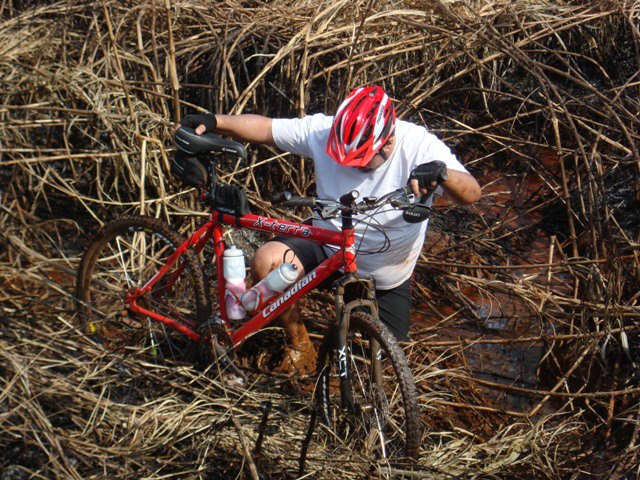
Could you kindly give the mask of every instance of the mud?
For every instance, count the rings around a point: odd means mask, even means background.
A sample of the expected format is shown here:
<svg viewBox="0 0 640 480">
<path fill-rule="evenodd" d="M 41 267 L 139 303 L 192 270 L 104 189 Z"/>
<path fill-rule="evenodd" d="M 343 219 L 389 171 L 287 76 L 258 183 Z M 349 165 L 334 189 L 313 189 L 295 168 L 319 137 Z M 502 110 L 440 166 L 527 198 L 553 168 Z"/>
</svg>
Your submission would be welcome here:
<svg viewBox="0 0 640 480">
<path fill-rule="evenodd" d="M 565 292 L 570 288 L 566 278 L 552 275 L 546 265 L 563 261 L 557 250 L 557 240 L 538 226 L 543 216 L 540 209 L 532 209 L 532 205 L 538 205 L 548 193 L 548 187 L 538 175 L 530 173 L 506 176 L 497 172 L 483 175 L 479 180 L 484 189 L 482 199 L 476 204 L 460 211 L 448 211 L 451 207 L 446 200 L 440 199 L 436 204 L 435 228 L 431 228 L 426 238 L 426 251 L 429 257 L 441 261 L 463 265 L 510 266 L 503 271 L 469 270 L 463 273 L 481 277 L 488 275 L 514 283 L 527 282 L 545 286 L 549 291 Z M 539 386 L 538 366 L 547 348 L 543 341 L 505 343 L 504 340 L 537 337 L 544 333 L 552 333 L 557 326 L 543 322 L 539 312 L 517 295 L 498 291 L 482 291 L 472 286 L 463 287 L 457 291 L 444 291 L 428 279 L 417 294 L 418 302 L 414 316 L 414 338 L 433 334 L 426 343 L 447 341 L 460 342 L 459 361 L 477 378 L 500 384 L 532 389 Z M 463 218 L 479 216 L 486 225 L 495 228 L 494 240 L 501 248 L 495 249 L 495 245 L 484 247 L 476 242 L 456 247 L 457 236 L 470 226 L 463 220 L 438 220 L 438 215 L 449 215 Z M 505 410 L 527 412 L 540 399 L 481 387 L 478 392 L 489 402 Z M 539 152 L 538 160 L 550 173 L 558 169 L 558 158 L 551 149 Z M 436 298 L 440 295 L 452 295 L 468 306 L 465 312 L 457 312 L 452 306 Z M 548 404 L 540 413 L 552 413 L 553 407 Z M 455 321 L 442 323 L 442 319 L 451 316 Z M 425 273 L 418 272 L 418 281 L 424 278 Z M 462 228 L 462 232 L 455 232 L 454 227 Z M 450 271 L 459 271 L 459 268 L 449 267 Z M 447 267 L 442 267 L 442 274 L 446 274 Z M 436 292 L 428 292 L 431 285 Z M 481 338 L 483 343 L 472 343 Z"/>
</svg>

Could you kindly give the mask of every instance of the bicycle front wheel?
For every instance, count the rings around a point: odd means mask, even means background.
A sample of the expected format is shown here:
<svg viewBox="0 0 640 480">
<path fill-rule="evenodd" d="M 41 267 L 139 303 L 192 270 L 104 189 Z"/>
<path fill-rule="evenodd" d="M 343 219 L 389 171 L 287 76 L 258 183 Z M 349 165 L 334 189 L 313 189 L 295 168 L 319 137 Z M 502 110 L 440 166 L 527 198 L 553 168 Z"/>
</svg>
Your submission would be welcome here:
<svg viewBox="0 0 640 480">
<path fill-rule="evenodd" d="M 121 353 L 138 355 L 154 361 L 186 362 L 192 363 L 200 349 L 198 344 L 182 333 L 164 323 L 133 312 L 125 300 L 127 295 L 146 284 L 165 265 L 167 260 L 185 240 L 164 222 L 149 217 L 129 216 L 110 223 L 94 238 L 85 251 L 78 271 L 76 291 L 77 296 L 76 303 L 79 316 L 87 332 L 106 347 Z M 208 318 L 204 279 L 199 262 L 192 252 L 186 250 L 159 280 L 151 290 L 137 300 L 138 305 L 170 319 L 194 331 Z"/>
<path fill-rule="evenodd" d="M 379 458 L 417 457 L 419 450 L 422 431 L 416 391 L 412 375 L 403 352 L 389 330 L 379 321 L 364 313 L 354 312 L 350 314 L 346 345 L 340 345 L 336 335 L 327 335 L 320 350 L 319 361 L 319 382 L 316 393 L 317 405 L 325 428 L 333 440 L 349 449 Z"/>
</svg>

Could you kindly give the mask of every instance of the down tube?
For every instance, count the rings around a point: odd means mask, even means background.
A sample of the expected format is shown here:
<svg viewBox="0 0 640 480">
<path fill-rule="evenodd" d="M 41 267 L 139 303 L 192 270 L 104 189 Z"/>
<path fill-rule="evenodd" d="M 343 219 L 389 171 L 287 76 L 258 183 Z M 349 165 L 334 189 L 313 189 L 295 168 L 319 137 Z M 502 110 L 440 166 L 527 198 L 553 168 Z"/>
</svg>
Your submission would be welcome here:
<svg viewBox="0 0 640 480">
<path fill-rule="evenodd" d="M 265 306 L 255 315 L 234 332 L 231 336 L 233 344 L 237 345 L 246 339 L 248 336 L 272 322 L 285 310 L 301 297 L 316 287 L 333 273 L 343 266 L 338 254 L 334 254 L 297 282 L 288 290 L 276 299 Z"/>
</svg>

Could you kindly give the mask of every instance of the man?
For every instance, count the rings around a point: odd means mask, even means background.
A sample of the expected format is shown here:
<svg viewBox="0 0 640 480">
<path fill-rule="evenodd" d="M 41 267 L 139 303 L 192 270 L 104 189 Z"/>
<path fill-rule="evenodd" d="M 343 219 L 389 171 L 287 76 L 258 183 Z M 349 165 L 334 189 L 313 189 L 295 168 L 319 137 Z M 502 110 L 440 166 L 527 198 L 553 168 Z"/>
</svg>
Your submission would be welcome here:
<svg viewBox="0 0 640 480">
<path fill-rule="evenodd" d="M 318 197 L 335 199 L 352 190 L 357 190 L 361 197 L 380 196 L 410 183 L 415 194 L 422 195 L 446 178 L 441 184 L 448 197 L 460 204 L 471 204 L 480 198 L 481 190 L 477 182 L 458 161 L 446 145 L 422 127 L 396 119 L 395 109 L 389 96 L 378 86 L 357 88 L 350 93 L 333 117 L 318 114 L 298 119 L 274 119 L 250 114 L 233 116 L 205 114 L 189 115 L 182 120 L 182 125 L 194 128 L 197 135 L 207 131 L 230 136 L 238 140 L 275 146 L 294 154 L 312 158 L 314 162 Z M 402 212 L 387 210 L 374 217 L 379 226 L 369 226 L 364 222 L 355 221 L 358 270 L 362 273 L 373 275 L 376 281 L 376 293 L 381 319 L 399 340 L 406 340 L 409 332 L 410 294 L 411 276 L 423 244 L 427 222 L 413 224 L 403 221 Z M 302 277 L 325 259 L 329 250 L 310 241 L 281 237 L 277 237 L 257 250 L 254 261 L 253 276 L 257 281 L 286 259 L 296 264 Z M 291 342 L 290 359 L 295 367 L 304 371 L 314 368 L 309 358 L 315 356 L 306 329 L 295 307 L 281 317 Z M 314 225 L 340 230 L 340 220 L 314 219 Z M 381 253 L 386 234 L 390 241 L 390 247 Z"/>
</svg>

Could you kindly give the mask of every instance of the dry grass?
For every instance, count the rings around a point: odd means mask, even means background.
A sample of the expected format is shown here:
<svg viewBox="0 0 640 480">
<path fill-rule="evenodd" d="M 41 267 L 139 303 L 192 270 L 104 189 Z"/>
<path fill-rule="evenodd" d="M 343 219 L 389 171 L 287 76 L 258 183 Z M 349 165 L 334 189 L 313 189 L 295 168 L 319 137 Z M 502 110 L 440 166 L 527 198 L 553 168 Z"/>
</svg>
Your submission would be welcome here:
<svg viewBox="0 0 640 480">
<path fill-rule="evenodd" d="M 173 184 L 168 174 L 173 120 L 199 107 L 218 112 L 254 112 L 275 116 L 296 116 L 319 111 L 331 112 L 351 86 L 381 82 L 397 100 L 401 117 L 424 123 L 447 141 L 484 185 L 484 199 L 473 208 L 440 207 L 434 217 L 415 286 L 418 309 L 428 313 L 407 348 L 421 396 L 427 430 L 419 463 L 413 467 L 381 464 L 313 438 L 306 467 L 309 478 L 397 477 L 416 478 L 637 478 L 639 471 L 640 258 L 640 157 L 638 153 L 640 5 L 633 1 L 514 1 L 488 0 L 289 2 L 32 2 L 0 1 L 0 196 L 0 298 L 0 417 L 0 478 L 160 478 L 297 477 L 300 447 L 308 422 L 309 393 L 266 374 L 246 391 L 231 391 L 196 370 L 141 365 L 106 354 L 78 333 L 71 299 L 73 276 L 84 241 L 92 229 L 125 211 L 162 217 L 183 230 L 202 214 L 192 192 Z M 247 187 L 255 210 L 271 211 L 267 201 L 274 191 L 314 192 L 310 161 L 255 147 L 249 165 L 221 164 L 222 180 Z M 266 401 L 272 402 L 264 429 L 260 428 Z M 259 452 L 251 452 L 261 432 L 265 437 Z M 308 304 L 309 317 L 321 314 L 317 306 Z"/>
</svg>

